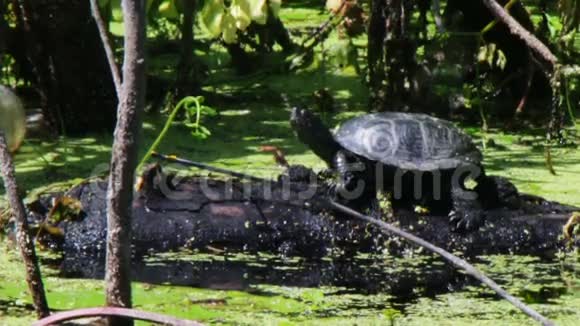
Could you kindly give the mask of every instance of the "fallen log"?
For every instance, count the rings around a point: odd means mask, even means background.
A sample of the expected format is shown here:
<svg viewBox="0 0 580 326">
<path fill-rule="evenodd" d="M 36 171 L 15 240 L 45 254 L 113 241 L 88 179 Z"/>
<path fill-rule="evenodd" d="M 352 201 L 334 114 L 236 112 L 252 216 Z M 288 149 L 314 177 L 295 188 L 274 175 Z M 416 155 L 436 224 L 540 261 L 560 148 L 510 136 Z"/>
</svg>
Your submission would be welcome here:
<svg viewBox="0 0 580 326">
<path fill-rule="evenodd" d="M 224 251 L 242 250 L 248 252 L 266 251 L 286 254 L 321 257 L 333 251 L 348 252 L 369 251 L 384 247 L 396 255 L 411 247 L 394 236 L 383 234 L 363 221 L 355 220 L 340 212 L 332 210 L 319 203 L 327 202 L 325 185 L 320 183 L 290 182 L 284 176 L 273 182 L 255 180 L 249 181 L 216 179 L 208 177 L 187 177 L 180 179 L 174 175 L 164 175 L 159 168 L 145 183 L 133 203 L 133 249 L 136 254 L 177 250 L 181 248 Z M 403 210 L 395 211 L 393 219 L 389 221 L 435 245 L 450 251 L 460 251 L 467 255 L 504 253 L 535 254 L 549 254 L 565 248 L 566 244 L 560 235 L 571 213 L 579 208 L 551 202 L 535 196 L 520 194 L 518 209 L 501 207 L 488 210 L 485 225 L 478 231 L 467 234 L 455 233 L 450 230 L 447 216 L 423 215 Z M 99 256 L 104 254 L 106 235 L 105 192 L 107 183 L 103 180 L 84 183 L 68 191 L 66 195 L 79 200 L 83 217 L 75 221 L 65 220 L 56 224 L 64 231 L 61 247 L 65 254 L 81 253 Z M 51 209 L 45 199 L 45 204 L 36 206 L 31 215 L 40 216 Z"/>
</svg>

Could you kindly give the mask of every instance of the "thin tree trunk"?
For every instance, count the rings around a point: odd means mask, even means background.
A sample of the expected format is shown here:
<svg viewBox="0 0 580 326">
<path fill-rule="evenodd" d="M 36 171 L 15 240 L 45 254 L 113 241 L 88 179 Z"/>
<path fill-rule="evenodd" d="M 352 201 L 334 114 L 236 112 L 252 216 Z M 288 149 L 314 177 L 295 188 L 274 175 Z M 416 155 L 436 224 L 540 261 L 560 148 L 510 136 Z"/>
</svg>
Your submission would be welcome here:
<svg viewBox="0 0 580 326">
<path fill-rule="evenodd" d="M 111 165 L 107 197 L 107 248 L 106 261 L 107 267 L 105 276 L 106 286 L 106 299 L 107 305 L 127 308 L 132 307 L 130 270 L 131 256 L 131 205 L 133 197 L 133 186 L 134 174 L 137 163 L 137 142 L 141 127 L 141 113 L 143 109 L 145 96 L 145 30 L 146 18 L 144 1 L 130 0 L 122 0 L 125 29 L 124 43 L 125 47 L 122 93 L 118 94 L 119 102 L 112 154 Z M 108 322 L 112 325 L 133 325 L 131 320 L 111 317 Z"/>
<path fill-rule="evenodd" d="M 192 81 L 193 63 L 193 47 L 194 35 L 193 31 L 194 19 L 194 13 L 196 5 L 196 0 L 188 0 L 183 2 L 183 19 L 181 27 L 181 51 L 180 60 L 178 65 L 175 92 L 175 102 L 177 102 L 183 97 L 187 95 L 191 92 L 199 91 L 199 85 L 196 85 L 197 81 Z"/>
<path fill-rule="evenodd" d="M 18 190 L 15 177 L 13 161 L 9 151 L 4 133 L 0 130 L 0 167 L 12 213 L 16 221 L 16 236 L 18 244 L 26 269 L 26 280 L 33 299 L 34 306 L 39 319 L 48 316 L 50 313 L 44 290 L 44 288 L 33 241 L 29 235 L 28 230 L 28 224 L 24 205 L 18 194 Z"/>
</svg>

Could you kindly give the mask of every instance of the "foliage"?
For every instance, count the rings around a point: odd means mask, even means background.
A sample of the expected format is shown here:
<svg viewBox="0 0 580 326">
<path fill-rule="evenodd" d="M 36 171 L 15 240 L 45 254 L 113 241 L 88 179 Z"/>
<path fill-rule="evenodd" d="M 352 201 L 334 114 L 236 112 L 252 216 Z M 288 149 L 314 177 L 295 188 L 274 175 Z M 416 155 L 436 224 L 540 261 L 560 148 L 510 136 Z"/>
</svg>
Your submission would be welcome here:
<svg viewBox="0 0 580 326">
<path fill-rule="evenodd" d="M 201 11 L 201 20 L 209 33 L 213 37 L 217 37 L 221 36 L 225 43 L 231 44 L 238 42 L 238 31 L 243 31 L 253 22 L 262 25 L 266 24 L 269 15 L 278 16 L 281 5 L 281 0 L 232 0 L 227 6 L 223 0 L 206 0 Z"/>
<path fill-rule="evenodd" d="M 195 138 L 200 139 L 204 139 L 210 136 L 211 134 L 210 130 L 201 124 L 201 115 L 213 116 L 217 115 L 217 111 L 207 106 L 202 105 L 204 98 L 200 96 L 195 97 L 191 96 L 187 96 L 178 103 L 170 114 L 163 128 L 138 165 L 137 170 L 140 170 L 156 149 L 166 135 L 177 114 L 183 106 L 185 110 L 186 116 L 186 120 L 184 121 L 184 125 L 192 130 L 191 135 Z"/>
<path fill-rule="evenodd" d="M 186 120 L 184 121 L 184 125 L 191 129 L 191 135 L 195 138 L 204 139 L 210 136 L 211 134 L 210 130 L 201 123 L 201 119 L 202 115 L 209 116 L 217 116 L 217 111 L 209 106 L 203 105 L 204 99 L 202 96 L 194 97 L 190 96 L 185 98 L 181 101 L 186 111 Z"/>
</svg>

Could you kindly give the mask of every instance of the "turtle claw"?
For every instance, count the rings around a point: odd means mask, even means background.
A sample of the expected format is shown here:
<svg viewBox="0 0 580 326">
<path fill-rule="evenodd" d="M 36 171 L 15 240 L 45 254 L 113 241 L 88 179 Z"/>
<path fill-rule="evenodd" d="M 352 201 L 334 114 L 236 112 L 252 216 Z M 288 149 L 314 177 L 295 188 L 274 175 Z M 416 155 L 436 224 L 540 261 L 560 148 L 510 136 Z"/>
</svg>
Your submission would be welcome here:
<svg viewBox="0 0 580 326">
<path fill-rule="evenodd" d="M 449 220 L 451 227 L 452 231 L 457 232 L 468 232 L 477 230 L 483 224 L 484 220 L 484 215 L 482 211 L 476 210 L 472 212 L 458 211 L 452 210 L 449 214 Z"/>
</svg>

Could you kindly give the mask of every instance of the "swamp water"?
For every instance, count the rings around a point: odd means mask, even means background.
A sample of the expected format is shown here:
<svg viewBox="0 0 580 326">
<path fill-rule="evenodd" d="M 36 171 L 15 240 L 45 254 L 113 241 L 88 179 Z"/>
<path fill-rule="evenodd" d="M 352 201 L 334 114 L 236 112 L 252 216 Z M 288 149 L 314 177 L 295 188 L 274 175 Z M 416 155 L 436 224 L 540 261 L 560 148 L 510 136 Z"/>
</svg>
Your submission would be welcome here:
<svg viewBox="0 0 580 326">
<path fill-rule="evenodd" d="M 431 322 L 440 325 L 461 325 L 465 324 L 490 325 L 529 325 L 534 323 L 504 300 L 499 299 L 489 290 L 436 257 L 411 252 L 405 257 L 394 257 L 386 255 L 359 255 L 350 259 L 333 259 L 309 260 L 294 257 L 286 258 L 264 254 L 197 254 L 181 252 L 149 256 L 133 265 L 134 278 L 133 295 L 136 308 L 197 320 L 210 324 L 241 325 L 291 325 L 300 324 L 321 325 L 424 325 Z M 510 292 L 560 325 L 576 325 L 580 315 L 580 263 L 574 254 L 563 257 L 540 257 L 504 255 L 482 256 L 470 261 Z M 49 301 L 53 309 L 68 309 L 101 305 L 104 301 L 102 280 L 104 273 L 102 259 L 70 257 L 66 259 L 44 258 L 43 263 L 46 287 Z M 14 254 L 5 254 L 0 272 L 0 325 L 23 325 L 33 320 L 33 313 L 18 257 Z"/>
</svg>

